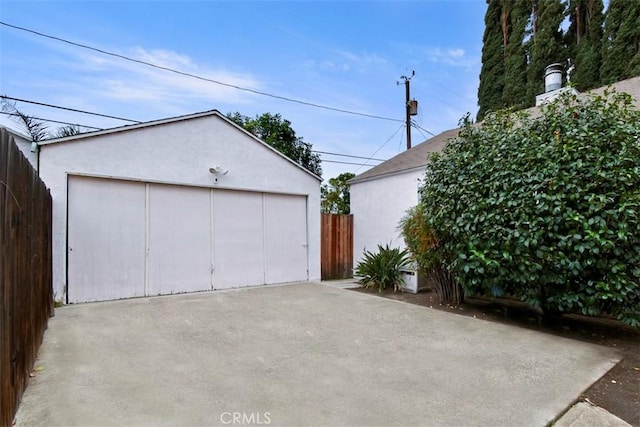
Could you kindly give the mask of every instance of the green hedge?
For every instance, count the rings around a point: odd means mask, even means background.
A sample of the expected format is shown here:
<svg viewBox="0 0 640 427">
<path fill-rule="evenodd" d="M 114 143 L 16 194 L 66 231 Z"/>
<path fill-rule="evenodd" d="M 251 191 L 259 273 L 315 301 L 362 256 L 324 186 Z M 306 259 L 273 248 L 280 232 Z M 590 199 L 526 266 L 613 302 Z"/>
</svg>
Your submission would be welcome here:
<svg viewBox="0 0 640 427">
<path fill-rule="evenodd" d="M 459 137 L 450 141 L 443 153 L 432 157 L 421 192 L 421 202 L 427 226 L 435 232 L 440 243 L 439 251 L 447 267 L 468 294 L 499 296 L 506 294 L 518 296 L 530 304 L 548 311 L 575 312 L 590 315 L 611 314 L 631 325 L 640 326 L 640 112 L 633 108 L 629 95 L 614 93 L 580 99 L 568 94 L 541 109 L 541 116 L 533 119 L 524 113 L 501 112 L 488 116 L 480 127 L 465 119 Z"/>
</svg>

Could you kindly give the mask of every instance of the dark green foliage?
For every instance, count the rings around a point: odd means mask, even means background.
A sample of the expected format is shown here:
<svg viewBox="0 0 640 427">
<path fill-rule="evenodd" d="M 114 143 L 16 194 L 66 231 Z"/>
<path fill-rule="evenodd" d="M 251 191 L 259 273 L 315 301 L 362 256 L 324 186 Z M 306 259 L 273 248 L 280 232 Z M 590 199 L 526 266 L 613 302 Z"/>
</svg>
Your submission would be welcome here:
<svg viewBox="0 0 640 427">
<path fill-rule="evenodd" d="M 640 75 L 640 0 L 611 0 L 605 15 L 603 0 L 486 0 L 488 4 L 485 20 L 485 30 L 483 38 L 482 63 L 478 93 L 479 110 L 477 116 L 478 122 L 489 112 L 505 108 L 521 109 L 534 105 L 536 96 L 544 93 L 544 68 L 556 62 L 571 68 L 571 84 L 581 92 Z M 561 25 L 567 16 L 569 20 L 569 25 L 563 35 Z"/>
<path fill-rule="evenodd" d="M 321 161 L 320 156 L 316 153 L 312 153 L 311 144 L 305 143 L 301 137 L 297 137 L 295 132 L 291 126 L 291 121 L 282 118 L 280 114 L 265 113 L 252 118 L 240 114 L 236 112 L 227 114 L 228 118 L 280 152 L 318 176 L 322 175 Z"/>
<path fill-rule="evenodd" d="M 640 112 L 632 108 L 629 95 L 616 94 L 579 101 L 568 95 L 542 108 L 542 116 L 533 120 L 522 113 L 502 112 L 488 116 L 481 127 L 466 122 L 458 138 L 448 144 L 442 155 L 433 156 L 426 175 L 421 200 L 427 225 L 435 231 L 447 266 L 468 293 L 497 296 L 511 294 L 547 311 L 576 312 L 588 315 L 611 314 L 631 325 L 640 325 L 640 140 Z"/>
<path fill-rule="evenodd" d="M 527 80 L 527 58 L 524 39 L 531 12 L 531 0 L 510 0 L 504 2 L 506 8 L 507 4 L 510 9 L 503 9 L 503 31 L 508 36 L 508 40 L 505 50 L 504 65 L 505 69 L 505 73 L 503 97 L 503 105 L 516 108 L 521 108 L 525 107 Z"/>
<path fill-rule="evenodd" d="M 563 46 L 563 36 L 560 27 L 564 17 L 564 9 L 560 0 L 533 0 L 534 8 L 532 27 L 532 34 L 527 44 L 529 59 L 527 74 L 527 105 L 534 105 L 536 96 L 544 92 L 544 68 L 553 63 L 565 63 L 567 58 L 566 52 Z"/>
<path fill-rule="evenodd" d="M 565 36 L 568 54 L 573 61 L 576 67 L 574 72 L 571 76 L 571 83 L 580 91 L 586 91 L 601 86 L 600 80 L 602 29 L 604 18 L 602 0 L 569 0 L 567 12 L 570 20 L 570 25 Z"/>
<path fill-rule="evenodd" d="M 483 38 L 482 59 L 482 65 L 478 93 L 478 100 L 479 110 L 476 119 L 481 120 L 487 112 L 497 110 L 503 107 L 503 92 L 505 83 L 504 44 L 505 44 L 501 27 L 501 18 L 502 8 L 500 0 L 487 0 L 488 8 L 485 17 L 485 29 Z"/>
<path fill-rule="evenodd" d="M 582 42 L 577 48 L 575 59 L 577 65 L 574 73 L 571 77 L 571 83 L 578 91 L 587 91 L 601 86 L 600 79 L 601 52 L 599 43 L 595 44 L 588 42 Z"/>
<path fill-rule="evenodd" d="M 321 210 L 323 213 L 342 214 L 350 214 L 350 193 L 348 181 L 356 176 L 355 174 L 348 172 L 340 174 L 336 177 L 329 179 L 328 184 L 323 184 L 321 188 Z"/>
<path fill-rule="evenodd" d="M 356 267 L 355 276 L 359 277 L 359 283 L 366 288 L 373 286 L 377 287 L 380 293 L 384 289 L 393 287 L 394 291 L 402 287 L 404 283 L 401 274 L 401 268 L 406 266 L 409 262 L 409 254 L 407 250 L 401 250 L 398 248 L 390 248 L 388 244 L 384 246 L 378 244 L 378 252 L 374 253 L 364 250 L 363 258 Z"/>
<path fill-rule="evenodd" d="M 631 77 L 640 76 L 640 50 L 632 59 L 628 65 L 628 75 Z M 640 21 L 639 24 L 640 26 Z"/>
<path fill-rule="evenodd" d="M 603 84 L 610 84 L 628 78 L 640 75 L 640 0 L 610 0 L 605 19 L 602 47 L 602 65 L 600 71 L 600 79 Z"/>
</svg>

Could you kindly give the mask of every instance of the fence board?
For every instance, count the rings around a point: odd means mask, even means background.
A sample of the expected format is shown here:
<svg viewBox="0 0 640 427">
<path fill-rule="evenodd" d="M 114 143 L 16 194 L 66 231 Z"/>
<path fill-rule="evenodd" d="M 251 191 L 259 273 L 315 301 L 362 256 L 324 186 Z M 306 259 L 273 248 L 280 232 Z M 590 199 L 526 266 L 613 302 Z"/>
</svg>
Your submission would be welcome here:
<svg viewBox="0 0 640 427">
<path fill-rule="evenodd" d="M 4 129 L 0 129 L 0 359 L 0 426 L 11 425 L 34 364 L 49 318 L 53 313 L 52 279 L 51 272 L 51 198 L 48 190 L 28 161 L 19 150 L 10 134 Z"/>
<path fill-rule="evenodd" d="M 353 274 L 353 215 L 346 215 L 324 214 L 323 212 L 321 220 L 321 278 L 325 280 L 350 278 Z"/>
</svg>

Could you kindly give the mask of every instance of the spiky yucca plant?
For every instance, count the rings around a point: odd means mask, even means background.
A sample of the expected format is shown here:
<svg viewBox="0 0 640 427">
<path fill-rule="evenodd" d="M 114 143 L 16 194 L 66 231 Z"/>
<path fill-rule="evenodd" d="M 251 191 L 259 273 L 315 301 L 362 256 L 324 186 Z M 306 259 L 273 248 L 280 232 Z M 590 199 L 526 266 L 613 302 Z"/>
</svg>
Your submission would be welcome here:
<svg viewBox="0 0 640 427">
<path fill-rule="evenodd" d="M 391 248 L 388 244 L 384 246 L 378 244 L 378 251 L 375 253 L 365 250 L 362 259 L 358 264 L 355 271 L 355 275 L 360 278 L 359 283 L 366 288 L 377 286 L 379 293 L 388 287 L 393 287 L 395 291 L 402 287 L 403 281 L 401 274 L 401 268 L 407 265 L 410 260 L 408 251 L 397 248 Z"/>
</svg>

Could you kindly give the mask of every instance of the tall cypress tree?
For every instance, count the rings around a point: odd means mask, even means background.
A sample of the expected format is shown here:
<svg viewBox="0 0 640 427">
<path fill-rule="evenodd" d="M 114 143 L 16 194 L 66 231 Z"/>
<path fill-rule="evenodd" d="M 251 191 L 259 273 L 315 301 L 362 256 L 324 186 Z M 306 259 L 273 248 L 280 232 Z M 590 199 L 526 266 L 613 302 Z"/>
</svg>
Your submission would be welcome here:
<svg viewBox="0 0 640 427">
<path fill-rule="evenodd" d="M 600 69 L 600 79 L 603 84 L 610 84 L 620 80 L 640 75 L 640 0 L 610 0 L 609 6 L 606 13 L 604 28 L 604 34 L 602 46 L 602 65 Z"/>
<path fill-rule="evenodd" d="M 506 106 L 513 107 L 517 109 L 526 106 L 527 62 L 527 58 L 524 40 L 528 23 L 531 15 L 531 0 L 504 0 L 503 6 L 503 35 L 507 40 L 504 59 L 505 75 L 503 98 L 503 102 Z M 506 27 L 508 31 L 504 31 Z"/>
<path fill-rule="evenodd" d="M 528 42 L 528 50 L 529 62 L 527 74 L 527 105 L 535 105 L 535 96 L 544 92 L 544 68 L 553 63 L 564 63 L 567 58 L 563 45 L 563 35 L 559 27 L 564 17 L 564 9 L 560 0 L 533 0 L 532 35 Z"/>
<path fill-rule="evenodd" d="M 485 16 L 485 29 L 483 38 L 482 59 L 482 65 L 478 93 L 478 98 L 479 110 L 477 116 L 477 120 L 482 120 L 486 113 L 490 111 L 499 109 L 504 106 L 502 98 L 505 83 L 504 52 L 504 44 L 501 19 L 502 15 L 502 0 L 486 0 L 488 4 L 488 8 Z"/>
<path fill-rule="evenodd" d="M 575 70 L 571 77 L 571 81 L 578 90 L 585 91 L 600 86 L 600 70 L 602 61 L 601 54 L 601 45 L 603 32 L 604 10 L 603 0 L 569 0 L 567 12 L 569 16 L 570 24 L 565 37 L 568 53 L 575 65 Z"/>
</svg>

